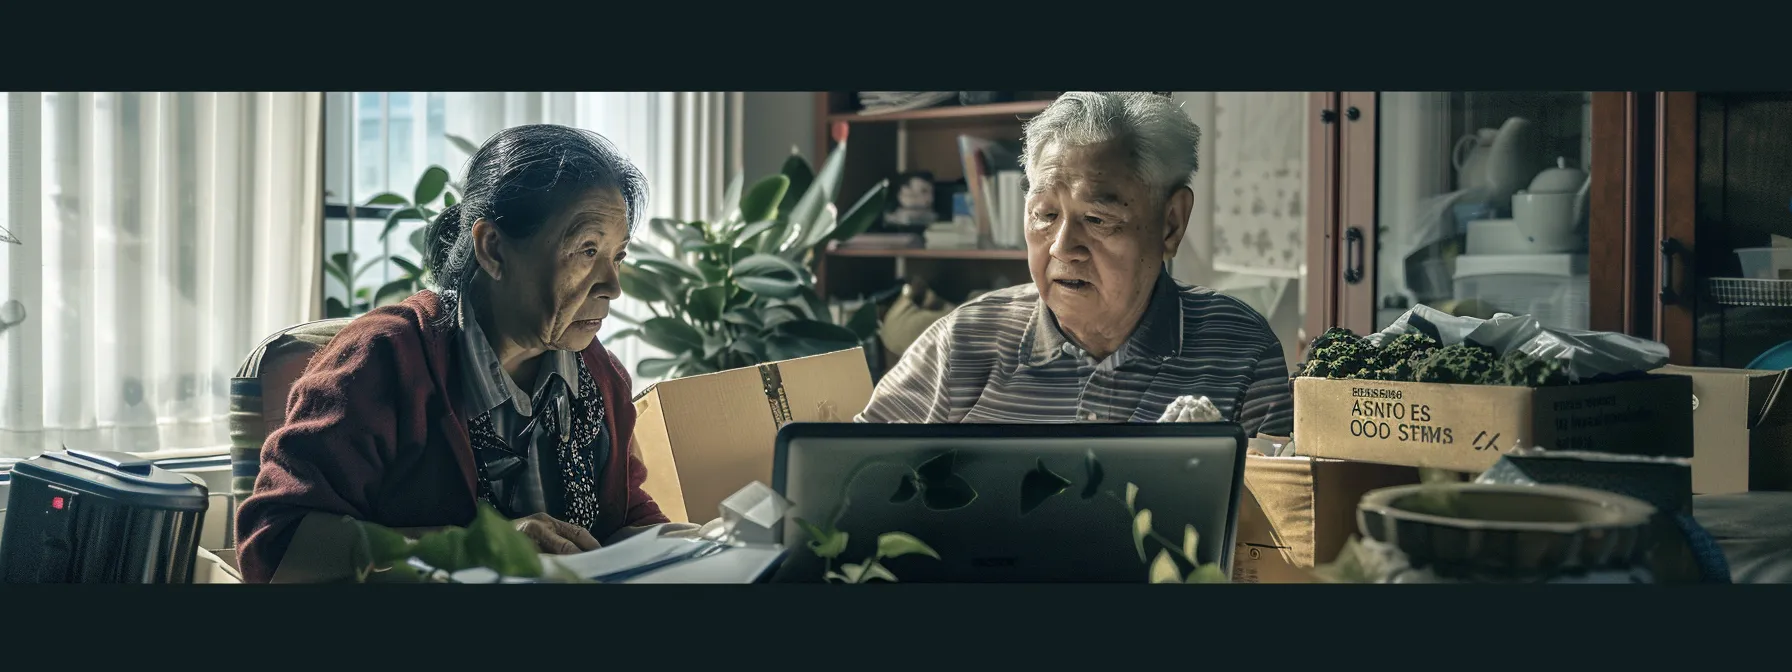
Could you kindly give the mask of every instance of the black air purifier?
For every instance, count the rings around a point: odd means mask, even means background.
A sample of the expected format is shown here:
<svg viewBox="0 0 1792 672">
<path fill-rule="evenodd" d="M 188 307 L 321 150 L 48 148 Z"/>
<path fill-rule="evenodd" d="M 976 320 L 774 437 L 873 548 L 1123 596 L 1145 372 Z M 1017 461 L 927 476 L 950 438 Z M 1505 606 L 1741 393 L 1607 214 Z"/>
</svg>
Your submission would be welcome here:
<svg viewBox="0 0 1792 672">
<path fill-rule="evenodd" d="M 124 453 L 75 450 L 45 454 L 13 465 L 6 521 L 0 537 L 0 583 L 192 583 L 201 525 L 208 505 L 208 491 L 198 477 L 157 468 L 149 461 Z"/>
</svg>

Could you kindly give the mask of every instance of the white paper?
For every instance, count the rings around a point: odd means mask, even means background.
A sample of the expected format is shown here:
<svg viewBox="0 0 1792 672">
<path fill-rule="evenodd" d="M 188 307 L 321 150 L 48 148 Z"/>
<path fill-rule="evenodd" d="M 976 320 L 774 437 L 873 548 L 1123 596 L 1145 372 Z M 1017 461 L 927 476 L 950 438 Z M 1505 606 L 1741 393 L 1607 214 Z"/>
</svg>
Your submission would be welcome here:
<svg viewBox="0 0 1792 672">
<path fill-rule="evenodd" d="M 716 554 L 678 563 L 625 580 L 624 583 L 663 584 L 739 584 L 750 583 L 770 570 L 781 554 L 780 547 L 752 546 L 735 546 Z"/>
<path fill-rule="evenodd" d="M 1617 333 L 1545 328 L 1533 317 L 1499 313 L 1489 320 L 1456 316 L 1419 304 L 1403 315 L 1387 328 L 1367 337 L 1375 348 L 1401 334 L 1423 330 L 1417 325 L 1428 324 L 1444 346 L 1470 341 L 1492 348 L 1502 355 L 1515 350 L 1543 359 L 1560 359 L 1567 362 L 1570 379 L 1576 381 L 1608 374 L 1620 374 L 1654 370 L 1668 363 L 1669 352 L 1666 344 Z"/>
<path fill-rule="evenodd" d="M 543 555 L 544 564 L 553 561 L 579 577 L 588 579 L 634 568 L 678 554 L 691 552 L 698 546 L 714 543 L 697 539 L 664 537 L 659 536 L 660 529 L 644 531 L 614 544 L 590 551 L 569 555 Z"/>
</svg>

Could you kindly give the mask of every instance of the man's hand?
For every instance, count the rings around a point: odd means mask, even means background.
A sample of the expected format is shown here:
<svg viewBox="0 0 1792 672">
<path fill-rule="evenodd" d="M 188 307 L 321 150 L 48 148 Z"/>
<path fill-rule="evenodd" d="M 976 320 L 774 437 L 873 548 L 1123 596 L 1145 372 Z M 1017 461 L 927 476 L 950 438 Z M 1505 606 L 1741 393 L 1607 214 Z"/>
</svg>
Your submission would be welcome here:
<svg viewBox="0 0 1792 672">
<path fill-rule="evenodd" d="M 600 543 L 585 529 L 573 524 L 558 520 L 544 513 L 537 513 L 514 521 L 517 529 L 530 537 L 536 544 L 540 552 L 551 554 L 572 554 L 597 549 Z"/>
</svg>

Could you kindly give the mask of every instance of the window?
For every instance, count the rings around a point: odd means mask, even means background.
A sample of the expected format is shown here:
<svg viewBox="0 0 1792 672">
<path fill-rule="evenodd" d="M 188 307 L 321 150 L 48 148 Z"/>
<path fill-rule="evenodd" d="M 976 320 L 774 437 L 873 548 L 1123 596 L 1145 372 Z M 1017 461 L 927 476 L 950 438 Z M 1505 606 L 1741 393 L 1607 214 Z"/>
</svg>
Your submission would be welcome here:
<svg viewBox="0 0 1792 672">
<path fill-rule="evenodd" d="M 586 92 L 580 93 L 344 92 L 325 94 L 325 221 L 322 289 L 328 316 L 360 315 L 385 301 L 398 301 L 412 292 L 381 291 L 407 285 L 407 265 L 421 265 L 421 221 L 403 220 L 382 236 L 393 208 L 366 205 L 371 197 L 389 191 L 410 197 L 421 174 L 431 166 L 442 166 L 457 182 L 473 148 L 503 128 L 530 123 L 557 123 L 594 130 L 612 141 L 646 173 L 650 187 L 649 217 L 706 218 L 721 198 L 727 179 L 739 171 L 738 134 L 724 130 L 730 110 L 738 111 L 738 94 L 651 92 Z M 608 320 L 599 338 L 632 372 L 640 359 L 664 355 L 636 340 L 607 338 L 629 327 L 620 320 Z M 618 313 L 639 316 L 647 311 L 626 296 L 612 306 Z M 654 381 L 635 375 L 637 391 Z M 639 238 L 654 235 L 644 226 L 634 233 Z"/>
</svg>

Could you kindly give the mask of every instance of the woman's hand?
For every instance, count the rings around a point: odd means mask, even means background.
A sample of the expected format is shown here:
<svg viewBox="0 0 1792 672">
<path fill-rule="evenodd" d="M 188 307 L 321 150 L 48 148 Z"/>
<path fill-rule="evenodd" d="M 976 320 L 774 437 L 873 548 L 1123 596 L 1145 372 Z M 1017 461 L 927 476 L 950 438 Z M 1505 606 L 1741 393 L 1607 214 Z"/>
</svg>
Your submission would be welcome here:
<svg viewBox="0 0 1792 672">
<path fill-rule="evenodd" d="M 572 554 L 597 549 L 600 543 L 585 528 L 556 519 L 544 513 L 537 513 L 514 521 L 517 529 L 530 537 L 536 544 L 540 552 L 552 554 Z"/>
</svg>

